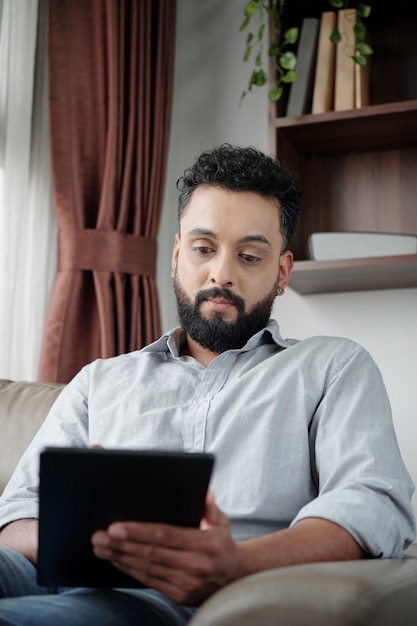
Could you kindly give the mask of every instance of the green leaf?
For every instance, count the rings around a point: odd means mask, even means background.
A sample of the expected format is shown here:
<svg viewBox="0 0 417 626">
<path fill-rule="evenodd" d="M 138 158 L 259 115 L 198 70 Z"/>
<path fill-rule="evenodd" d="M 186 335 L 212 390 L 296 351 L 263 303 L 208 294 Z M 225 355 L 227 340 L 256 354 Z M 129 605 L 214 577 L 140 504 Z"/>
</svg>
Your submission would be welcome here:
<svg viewBox="0 0 417 626">
<path fill-rule="evenodd" d="M 246 62 L 247 62 L 251 53 L 252 49 L 252 46 L 248 46 L 245 51 L 243 59 L 245 63 Z"/>
<path fill-rule="evenodd" d="M 254 15 L 255 15 L 259 8 L 259 3 L 255 0 L 251 0 L 245 5 L 244 12 L 245 16 L 250 17 Z"/>
<path fill-rule="evenodd" d="M 332 32 L 330 36 L 330 41 L 335 44 L 337 44 L 342 40 L 340 30 L 336 27 L 335 27 Z"/>
<path fill-rule="evenodd" d="M 258 86 L 263 86 L 267 81 L 267 77 L 265 71 L 261 69 L 256 72 L 255 73 L 254 83 Z"/>
<path fill-rule="evenodd" d="M 263 24 L 259 27 L 258 32 L 258 38 L 260 41 L 263 37 L 263 35 L 265 28 L 265 24 Z"/>
<path fill-rule="evenodd" d="M 246 44 L 248 45 L 252 42 L 253 38 L 253 34 L 252 33 L 248 33 L 246 40 Z"/>
<path fill-rule="evenodd" d="M 275 41 L 270 47 L 268 53 L 269 56 L 272 57 L 277 55 L 279 51 L 279 47 L 277 43 Z"/>
<path fill-rule="evenodd" d="M 354 62 L 362 67 L 365 67 L 367 63 L 366 59 L 364 56 L 358 55 L 356 55 L 351 57 Z"/>
<path fill-rule="evenodd" d="M 249 17 L 246 17 L 242 23 L 239 30 L 241 31 L 245 30 L 249 23 L 250 19 Z"/>
<path fill-rule="evenodd" d="M 262 65 L 262 56 L 261 52 L 258 52 L 255 59 L 255 64 L 258 68 L 259 67 Z"/>
<path fill-rule="evenodd" d="M 249 80 L 248 87 L 248 91 L 251 91 L 254 84 L 255 84 L 256 76 L 256 72 L 257 71 L 253 70 Z"/>
<path fill-rule="evenodd" d="M 362 42 L 358 42 L 355 46 L 355 49 L 363 56 L 367 56 L 373 54 L 373 50 L 371 46 L 367 44 Z"/>
<path fill-rule="evenodd" d="M 370 17 L 369 16 L 371 12 L 371 6 L 361 2 L 358 2 L 357 7 L 357 14 L 364 18 Z"/>
<path fill-rule="evenodd" d="M 343 6 L 343 0 L 329 0 L 329 4 L 334 7 L 337 8 L 342 8 Z"/>
<path fill-rule="evenodd" d="M 285 30 L 283 36 L 284 38 L 284 42 L 288 44 L 293 44 L 297 41 L 299 33 L 299 28 L 296 27 Z"/>
<path fill-rule="evenodd" d="M 289 70 L 283 74 L 281 80 L 285 83 L 292 83 L 295 81 L 296 77 L 296 72 L 293 70 Z"/>
<path fill-rule="evenodd" d="M 281 97 L 283 92 L 283 88 L 281 87 L 277 87 L 277 88 L 270 91 L 268 95 L 269 100 L 272 102 L 277 102 Z"/>
<path fill-rule="evenodd" d="M 288 51 L 279 56 L 281 57 L 279 59 L 279 64 L 283 69 L 290 70 L 295 70 L 297 61 L 296 55 L 292 52 Z"/>
<path fill-rule="evenodd" d="M 363 41 L 366 35 L 367 30 L 365 25 L 361 23 L 355 23 L 354 26 L 354 33 L 357 39 L 361 41 Z"/>
</svg>

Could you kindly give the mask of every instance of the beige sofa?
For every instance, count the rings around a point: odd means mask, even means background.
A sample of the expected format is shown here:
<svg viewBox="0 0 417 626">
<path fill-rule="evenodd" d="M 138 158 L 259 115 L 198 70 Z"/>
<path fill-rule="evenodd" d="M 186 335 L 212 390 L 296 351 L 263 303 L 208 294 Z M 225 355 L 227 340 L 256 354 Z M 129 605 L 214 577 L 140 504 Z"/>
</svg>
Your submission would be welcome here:
<svg viewBox="0 0 417 626">
<path fill-rule="evenodd" d="M 415 626 L 417 622 L 417 545 L 412 545 L 403 560 L 373 560 L 338 563 L 319 563 L 282 568 L 252 576 L 232 584 L 212 596 L 200 609 L 191 621 L 191 626 L 323 626 Z M 39 427 L 50 407 L 62 389 L 62 385 L 27 382 L 15 382 L 0 380 L 0 493 L 23 451 Z"/>
</svg>

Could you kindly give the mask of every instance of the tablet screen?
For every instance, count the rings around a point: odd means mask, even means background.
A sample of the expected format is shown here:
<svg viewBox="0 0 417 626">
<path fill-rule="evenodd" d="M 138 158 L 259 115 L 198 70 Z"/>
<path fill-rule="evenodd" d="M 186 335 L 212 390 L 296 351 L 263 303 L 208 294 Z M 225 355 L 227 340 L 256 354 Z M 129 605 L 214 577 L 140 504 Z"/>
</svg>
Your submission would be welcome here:
<svg viewBox="0 0 417 626">
<path fill-rule="evenodd" d="M 110 563 L 97 558 L 92 552 L 91 537 L 96 530 L 106 528 L 114 521 L 139 521 L 158 522 L 188 527 L 198 527 L 204 511 L 206 494 L 214 461 L 213 455 L 206 453 L 191 453 L 164 451 L 146 451 L 111 449 L 46 448 L 40 456 L 38 581 L 42 585 L 53 586 L 120 587 L 140 587 L 140 583 L 121 572 Z"/>
</svg>

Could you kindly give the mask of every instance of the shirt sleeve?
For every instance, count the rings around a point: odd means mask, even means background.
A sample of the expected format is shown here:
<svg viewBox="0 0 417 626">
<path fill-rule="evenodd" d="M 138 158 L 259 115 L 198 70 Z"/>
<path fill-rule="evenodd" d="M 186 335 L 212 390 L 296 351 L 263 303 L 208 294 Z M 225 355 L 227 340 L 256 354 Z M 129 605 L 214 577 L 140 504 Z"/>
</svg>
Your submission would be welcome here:
<svg viewBox="0 0 417 626">
<path fill-rule="evenodd" d="M 310 434 L 311 470 L 318 489 L 318 496 L 301 509 L 293 521 L 292 526 L 305 517 L 319 517 L 333 521 L 348 531 L 367 554 L 374 557 L 399 558 L 415 536 L 415 522 L 410 500 L 414 486 L 401 457 L 392 420 L 390 405 L 380 371 L 366 350 L 354 344 L 355 348 L 329 373 L 325 391 L 311 423 Z"/>
<path fill-rule="evenodd" d="M 13 521 L 26 518 L 38 518 L 39 455 L 45 446 L 85 447 L 89 445 L 88 436 L 88 365 L 65 387 L 53 405 L 45 421 L 21 458 L 0 499 L 0 528 Z"/>
</svg>

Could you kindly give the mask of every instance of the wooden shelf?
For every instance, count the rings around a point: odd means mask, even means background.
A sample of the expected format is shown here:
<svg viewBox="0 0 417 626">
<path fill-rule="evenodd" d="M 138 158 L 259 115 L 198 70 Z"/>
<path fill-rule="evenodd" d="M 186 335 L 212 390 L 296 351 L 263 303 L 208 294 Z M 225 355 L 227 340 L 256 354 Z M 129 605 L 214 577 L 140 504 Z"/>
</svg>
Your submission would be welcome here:
<svg viewBox="0 0 417 626">
<path fill-rule="evenodd" d="M 296 117 L 281 117 L 274 120 L 275 143 L 278 155 L 283 163 L 299 175 L 305 196 L 303 215 L 292 243 L 296 263 L 289 286 L 300 294 L 417 287 L 417 255 L 408 255 L 320 262 L 308 260 L 308 239 L 312 232 L 338 230 L 342 231 L 403 232 L 417 234 L 417 216 L 415 201 L 417 190 L 417 99 L 402 102 L 374 105 L 360 109 Z"/>
<path fill-rule="evenodd" d="M 417 254 L 333 261 L 300 261 L 296 262 L 289 284 L 290 288 L 302 295 L 313 294 L 382 289 L 407 288 L 417 287 Z"/>
<path fill-rule="evenodd" d="M 307 115 L 296 117 L 281 117 L 275 118 L 276 140 L 278 151 L 281 143 L 289 144 L 299 157 L 307 157 L 354 152 L 373 151 L 404 148 L 417 145 L 417 99 L 403 102 L 375 105 L 352 110 Z"/>
<path fill-rule="evenodd" d="M 286 96 L 270 107 L 270 148 L 284 166 L 296 174 L 303 190 L 303 211 L 290 245 L 296 261 L 289 286 L 301 294 L 417 287 L 417 254 L 333 261 L 310 261 L 309 243 L 311 234 L 317 232 L 375 232 L 417 234 L 417 84 L 415 77 L 417 54 L 415 39 L 417 24 L 417 3 L 410 3 L 406 0 L 397 0 L 394 11 L 389 0 L 378 0 L 367 21 L 367 37 L 374 51 L 370 64 L 369 81 L 370 106 L 357 109 L 289 117 L 283 115 L 286 109 Z M 323 11 L 330 11 L 328 0 L 292 0 L 285 9 L 286 27 L 301 26 L 304 17 L 320 18 Z"/>
</svg>

